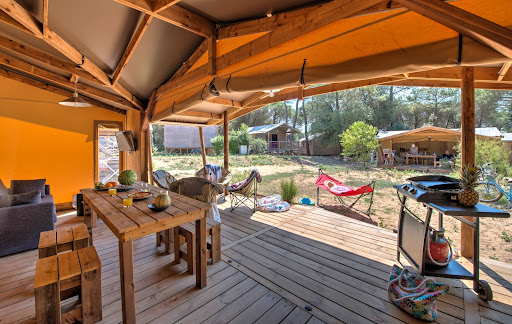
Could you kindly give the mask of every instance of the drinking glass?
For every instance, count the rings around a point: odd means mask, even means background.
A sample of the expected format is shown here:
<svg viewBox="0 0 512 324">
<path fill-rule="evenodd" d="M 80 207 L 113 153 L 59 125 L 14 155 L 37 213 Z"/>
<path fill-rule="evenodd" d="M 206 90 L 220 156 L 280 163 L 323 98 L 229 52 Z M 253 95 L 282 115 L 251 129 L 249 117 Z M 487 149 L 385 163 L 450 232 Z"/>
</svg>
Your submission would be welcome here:
<svg viewBox="0 0 512 324">
<path fill-rule="evenodd" d="M 131 196 L 125 196 L 127 197 L 123 198 L 123 208 L 127 208 L 131 206 L 132 206 L 133 202 L 133 197 Z"/>
<path fill-rule="evenodd" d="M 117 189 L 115 188 L 109 188 L 108 190 L 108 194 L 112 196 L 116 195 L 117 193 Z"/>
<path fill-rule="evenodd" d="M 141 191 L 144 192 L 149 192 L 149 190 L 148 183 L 143 182 L 141 185 Z"/>
</svg>

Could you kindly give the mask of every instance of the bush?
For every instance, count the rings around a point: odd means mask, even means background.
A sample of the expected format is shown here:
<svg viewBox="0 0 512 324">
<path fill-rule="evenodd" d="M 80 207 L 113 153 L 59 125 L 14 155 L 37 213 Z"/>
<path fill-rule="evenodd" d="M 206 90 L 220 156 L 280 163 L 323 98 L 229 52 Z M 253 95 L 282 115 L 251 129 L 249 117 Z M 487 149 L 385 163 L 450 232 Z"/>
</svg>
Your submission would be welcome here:
<svg viewBox="0 0 512 324">
<path fill-rule="evenodd" d="M 262 154 L 266 152 L 267 147 L 267 143 L 265 140 L 256 138 L 258 139 L 252 139 L 250 142 L 250 150 L 251 154 Z"/>
<path fill-rule="evenodd" d="M 236 183 L 241 181 L 247 178 L 249 175 L 251 171 L 249 170 L 244 170 L 246 171 L 241 170 L 239 171 L 237 170 L 232 173 L 231 183 Z"/>
<path fill-rule="evenodd" d="M 295 183 L 294 179 L 293 179 L 289 181 L 283 180 L 282 179 L 280 184 L 281 190 L 281 195 L 283 200 L 288 202 L 292 204 L 294 200 L 298 193 L 298 189 Z"/>
<path fill-rule="evenodd" d="M 224 138 L 222 135 L 218 135 L 213 138 L 210 141 L 214 149 L 216 154 L 219 155 L 223 152 L 224 146 Z"/>
<path fill-rule="evenodd" d="M 374 126 L 368 125 L 361 121 L 353 123 L 346 131 L 339 135 L 341 139 L 340 142 L 343 148 L 343 155 L 351 157 L 356 161 L 361 162 L 365 165 L 370 158 L 371 153 L 377 148 L 378 142 L 376 137 L 377 133 L 377 130 Z"/>
<path fill-rule="evenodd" d="M 504 176 L 512 176 L 512 168 L 510 164 L 511 153 L 506 143 L 502 141 L 490 138 L 484 139 L 477 137 L 475 141 L 475 162 L 477 166 L 481 166 L 486 163 L 493 162 L 497 173 Z M 455 161 L 457 171 L 461 171 L 461 154 L 458 154 Z M 457 152 L 461 152 L 461 145 L 460 141 L 455 149 Z"/>
</svg>

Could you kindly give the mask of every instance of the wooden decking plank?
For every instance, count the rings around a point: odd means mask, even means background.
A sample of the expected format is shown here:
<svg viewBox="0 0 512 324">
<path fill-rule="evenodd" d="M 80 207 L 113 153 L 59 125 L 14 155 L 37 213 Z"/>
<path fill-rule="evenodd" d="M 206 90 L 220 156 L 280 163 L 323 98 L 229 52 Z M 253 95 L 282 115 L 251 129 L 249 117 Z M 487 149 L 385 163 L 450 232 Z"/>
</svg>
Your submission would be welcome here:
<svg viewBox="0 0 512 324">
<path fill-rule="evenodd" d="M 358 310 L 364 317 L 375 322 L 388 322 L 392 320 L 392 316 L 403 321 L 409 321 L 410 317 L 384 298 L 379 298 L 374 296 L 379 292 L 375 289 L 372 293 L 366 293 L 357 287 L 353 287 L 348 284 L 330 277 L 320 272 L 323 268 L 319 267 L 309 268 L 299 265 L 292 260 L 275 253 L 268 249 L 262 248 L 254 243 L 257 239 L 252 240 L 241 244 L 244 248 L 235 247 L 234 249 L 254 259 L 259 258 L 259 262 L 272 269 L 278 273 L 290 279 L 344 307 L 351 310 Z"/>
<path fill-rule="evenodd" d="M 296 305 L 286 299 L 282 298 L 279 302 L 275 304 L 272 308 L 263 314 L 255 323 L 256 324 L 276 323 L 280 323 L 284 319 L 292 312 Z"/>
<path fill-rule="evenodd" d="M 295 307 L 295 308 L 284 320 L 279 323 L 282 324 L 303 324 L 307 323 L 312 316 L 304 310 L 298 307 Z"/>
<path fill-rule="evenodd" d="M 282 299 L 279 295 L 271 291 L 267 293 L 250 306 L 243 311 L 237 316 L 228 323 L 232 324 L 243 324 L 252 323 L 260 317 L 270 309 Z"/>
<path fill-rule="evenodd" d="M 187 315 L 210 300 L 218 296 L 246 278 L 248 277 L 240 272 L 235 272 L 234 274 L 219 282 L 211 284 L 204 288 L 199 290 L 191 287 L 176 296 L 180 296 L 179 303 L 175 302 L 165 301 L 137 315 L 137 320 L 142 322 L 151 321 L 157 323 L 173 323 Z"/>
<path fill-rule="evenodd" d="M 259 255 L 255 256 L 247 249 L 238 247 L 231 248 L 223 253 L 245 266 L 269 279 L 280 287 L 280 289 L 289 291 L 294 295 L 306 299 L 307 303 L 319 309 L 325 314 L 335 317 L 341 321 L 348 321 L 364 323 L 370 321 L 362 316 L 338 304 L 337 304 L 317 293 L 316 289 L 311 290 L 303 286 L 297 282 L 284 276 L 275 271 L 274 267 L 269 267 L 258 262 L 268 263 L 265 259 L 261 258 Z M 317 315 L 320 319 L 322 314 Z M 287 298 L 293 302 L 294 300 Z M 255 259 L 251 258 L 250 256 L 254 257 Z M 298 303 L 301 305 L 304 303 Z"/>
<path fill-rule="evenodd" d="M 260 284 L 258 284 L 251 289 L 247 291 L 241 296 L 220 310 L 217 311 L 212 315 L 201 323 L 206 324 L 222 324 L 227 323 L 233 319 L 269 292 L 267 288 Z"/>
<path fill-rule="evenodd" d="M 312 316 L 308 322 L 305 324 L 324 324 L 326 323 L 317 318 L 313 316 Z"/>
<path fill-rule="evenodd" d="M 220 311 L 227 305 L 233 302 L 245 293 L 249 291 L 257 285 L 256 281 L 250 278 L 247 278 L 242 281 L 223 293 L 222 293 L 217 297 L 204 304 L 192 312 L 175 323 L 177 324 L 202 323 L 206 319 L 213 313 Z"/>
</svg>

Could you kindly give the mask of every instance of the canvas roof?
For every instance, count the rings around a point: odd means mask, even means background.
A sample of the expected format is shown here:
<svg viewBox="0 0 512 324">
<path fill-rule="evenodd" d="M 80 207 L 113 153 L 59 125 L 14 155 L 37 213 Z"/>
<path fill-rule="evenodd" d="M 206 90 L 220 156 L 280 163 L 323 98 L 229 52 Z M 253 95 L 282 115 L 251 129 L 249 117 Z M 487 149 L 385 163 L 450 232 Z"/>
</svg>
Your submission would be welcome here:
<svg viewBox="0 0 512 324">
<path fill-rule="evenodd" d="M 449 15 L 455 12 L 455 17 L 407 6 L 410 1 L 354 0 L 313 1 L 309 0 L 256 1 L 212 0 L 153 1 L 137 0 L 54 0 L 47 2 L 39 0 L 0 0 L 0 75 L 60 93 L 72 92 L 75 75 L 79 77 L 78 93 L 95 105 L 121 113 L 128 109 L 147 109 L 153 122 L 194 126 L 222 124 L 223 112 L 231 120 L 270 103 L 374 84 L 460 87 L 461 74 L 459 66 L 475 66 L 475 87 L 489 89 L 512 89 L 512 74 L 506 74 L 512 57 L 510 28 L 512 24 L 512 0 L 448 0 Z M 491 33 L 482 37 L 477 33 L 483 29 Z M 459 43 L 459 32 L 465 35 Z M 485 23 L 485 29 L 476 25 Z"/>
<path fill-rule="evenodd" d="M 502 141 L 511 142 L 512 142 L 512 133 L 501 133 L 503 134 Z"/>
<path fill-rule="evenodd" d="M 394 142 L 399 141 L 404 142 L 412 142 L 420 140 L 426 140 L 429 138 L 440 140 L 455 140 L 461 136 L 460 129 L 449 129 L 430 126 L 426 126 L 424 127 L 412 130 L 390 131 L 382 131 L 377 134 L 377 139 L 382 140 L 386 139 Z M 484 128 L 475 128 L 475 133 L 477 136 L 496 137 L 501 137 L 502 133 L 495 127 L 488 127 Z"/>
</svg>

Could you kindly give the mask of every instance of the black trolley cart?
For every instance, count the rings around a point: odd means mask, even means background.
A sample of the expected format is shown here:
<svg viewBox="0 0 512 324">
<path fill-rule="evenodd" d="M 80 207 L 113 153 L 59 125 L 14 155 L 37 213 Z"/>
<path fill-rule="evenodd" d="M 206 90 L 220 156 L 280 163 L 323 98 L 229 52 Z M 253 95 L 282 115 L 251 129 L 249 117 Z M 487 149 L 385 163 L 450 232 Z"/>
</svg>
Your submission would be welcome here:
<svg viewBox="0 0 512 324">
<path fill-rule="evenodd" d="M 456 199 L 460 187 L 459 180 L 443 176 L 421 176 L 408 179 L 411 183 L 396 186 L 401 205 L 399 218 L 397 244 L 397 260 L 400 264 L 400 254 L 402 254 L 419 275 L 472 280 L 474 290 L 482 300 L 490 301 L 493 297 L 491 288 L 487 282 L 479 279 L 479 217 L 486 217 L 509 218 L 510 214 L 500 210 L 480 204 L 473 207 L 466 207 L 458 203 Z M 428 243 L 430 222 L 434 211 L 438 212 L 440 230 L 443 226 L 443 215 L 450 216 L 474 228 L 474 247 L 473 274 L 456 261 L 452 259 L 450 263 L 444 267 L 425 264 L 425 248 Z M 424 221 L 413 215 L 406 206 L 407 198 L 422 202 L 427 209 L 426 216 Z M 463 217 L 473 217 L 473 222 Z"/>
</svg>

